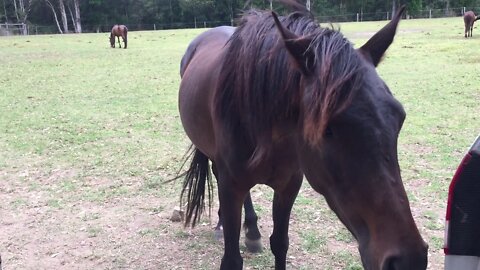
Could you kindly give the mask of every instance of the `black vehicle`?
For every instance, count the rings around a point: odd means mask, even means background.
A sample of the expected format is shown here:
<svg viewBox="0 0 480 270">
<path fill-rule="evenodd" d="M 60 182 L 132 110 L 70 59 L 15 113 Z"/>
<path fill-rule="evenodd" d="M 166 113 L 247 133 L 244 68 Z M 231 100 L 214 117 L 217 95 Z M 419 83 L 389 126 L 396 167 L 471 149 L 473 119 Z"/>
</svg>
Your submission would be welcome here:
<svg viewBox="0 0 480 270">
<path fill-rule="evenodd" d="M 449 189 L 448 202 L 446 215 L 445 238 L 444 253 L 445 251 L 445 270 L 480 270 L 480 136 L 478 136 L 475 142 L 466 154 L 459 166 L 451 182 Z"/>
</svg>

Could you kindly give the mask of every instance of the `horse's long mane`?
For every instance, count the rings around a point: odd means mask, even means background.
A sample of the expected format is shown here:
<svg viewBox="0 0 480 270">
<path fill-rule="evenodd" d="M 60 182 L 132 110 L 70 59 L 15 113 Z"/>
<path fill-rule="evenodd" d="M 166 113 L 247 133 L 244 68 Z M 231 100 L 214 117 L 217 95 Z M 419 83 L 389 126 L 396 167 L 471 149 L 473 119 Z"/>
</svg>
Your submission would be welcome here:
<svg viewBox="0 0 480 270">
<path fill-rule="evenodd" d="M 303 130 L 303 135 L 310 143 L 319 143 L 330 118 L 345 107 L 349 103 L 359 77 L 361 64 L 360 59 L 350 43 L 338 32 L 331 29 L 320 27 L 311 14 L 303 10 L 297 10 L 285 17 L 279 17 L 283 26 L 300 37 L 308 36 L 312 38 L 309 50 L 313 56 L 313 69 L 311 77 L 303 75 L 290 58 L 274 22 L 271 12 L 251 10 L 244 14 L 240 24 L 227 45 L 215 98 L 215 110 L 224 129 L 227 134 L 243 134 L 245 140 L 253 146 L 249 164 L 255 164 L 268 155 L 272 140 L 272 128 L 288 121 L 298 124 Z"/>
</svg>

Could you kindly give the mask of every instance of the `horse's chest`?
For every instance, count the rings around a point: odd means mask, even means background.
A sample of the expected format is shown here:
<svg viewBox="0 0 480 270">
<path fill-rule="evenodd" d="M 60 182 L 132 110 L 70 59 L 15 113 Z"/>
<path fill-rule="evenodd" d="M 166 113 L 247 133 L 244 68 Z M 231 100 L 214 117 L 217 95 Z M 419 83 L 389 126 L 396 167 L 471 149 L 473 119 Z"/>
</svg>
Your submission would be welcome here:
<svg viewBox="0 0 480 270">
<path fill-rule="evenodd" d="M 275 188 L 286 183 L 290 178 L 300 170 L 298 160 L 295 155 L 293 151 L 273 151 L 269 157 L 264 162 L 260 163 L 254 174 L 255 174 L 259 184 L 263 184 L 271 186 L 273 188 Z"/>
</svg>

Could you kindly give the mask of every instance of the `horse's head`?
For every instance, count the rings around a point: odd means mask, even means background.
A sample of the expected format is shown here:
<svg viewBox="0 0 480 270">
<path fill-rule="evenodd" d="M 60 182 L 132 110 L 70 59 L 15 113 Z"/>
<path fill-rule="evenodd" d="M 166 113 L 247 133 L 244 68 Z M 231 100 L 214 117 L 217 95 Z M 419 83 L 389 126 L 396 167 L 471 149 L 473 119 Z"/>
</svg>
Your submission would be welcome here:
<svg viewBox="0 0 480 270">
<path fill-rule="evenodd" d="M 397 155 L 397 139 L 405 117 L 405 111 L 401 105 L 392 95 L 388 87 L 377 73 L 375 68 L 393 40 L 398 23 L 404 11 L 403 7 L 392 20 L 357 51 L 342 38 L 331 41 L 339 33 L 332 31 L 321 40 L 314 36 L 298 36 L 282 26 L 274 14 L 274 18 L 287 50 L 302 74 L 301 85 L 300 124 L 299 158 L 302 169 L 311 186 L 317 191 L 324 195 L 329 205 L 358 241 L 363 264 L 366 269 L 373 270 L 427 269 L 427 246 L 421 237 L 412 216 L 407 196 L 401 178 Z"/>
</svg>

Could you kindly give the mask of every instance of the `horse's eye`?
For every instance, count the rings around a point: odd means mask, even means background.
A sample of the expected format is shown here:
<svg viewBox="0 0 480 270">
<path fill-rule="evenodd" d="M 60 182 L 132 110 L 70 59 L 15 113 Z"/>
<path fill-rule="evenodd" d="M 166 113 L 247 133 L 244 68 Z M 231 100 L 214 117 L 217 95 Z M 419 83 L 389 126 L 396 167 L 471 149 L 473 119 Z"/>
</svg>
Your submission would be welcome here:
<svg viewBox="0 0 480 270">
<path fill-rule="evenodd" d="M 331 128 L 328 126 L 327 126 L 324 132 L 324 136 L 327 138 L 331 138 L 333 137 L 333 133 Z"/>
</svg>

